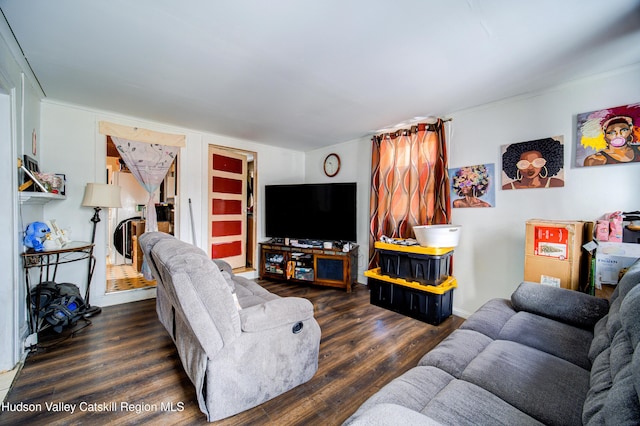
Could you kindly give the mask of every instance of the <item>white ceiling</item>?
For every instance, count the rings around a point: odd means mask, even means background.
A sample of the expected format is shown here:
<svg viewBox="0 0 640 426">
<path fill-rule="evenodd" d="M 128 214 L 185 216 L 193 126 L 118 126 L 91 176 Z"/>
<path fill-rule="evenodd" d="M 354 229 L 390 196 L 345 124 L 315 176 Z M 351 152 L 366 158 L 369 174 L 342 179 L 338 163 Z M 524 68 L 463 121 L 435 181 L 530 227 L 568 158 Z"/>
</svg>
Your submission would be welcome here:
<svg viewBox="0 0 640 426">
<path fill-rule="evenodd" d="M 0 0 L 0 7 L 48 99 L 303 151 L 351 140 L 416 118 L 439 116 L 505 98 L 539 90 L 584 77 L 640 62 L 640 0 L 218 0 Z"/>
</svg>

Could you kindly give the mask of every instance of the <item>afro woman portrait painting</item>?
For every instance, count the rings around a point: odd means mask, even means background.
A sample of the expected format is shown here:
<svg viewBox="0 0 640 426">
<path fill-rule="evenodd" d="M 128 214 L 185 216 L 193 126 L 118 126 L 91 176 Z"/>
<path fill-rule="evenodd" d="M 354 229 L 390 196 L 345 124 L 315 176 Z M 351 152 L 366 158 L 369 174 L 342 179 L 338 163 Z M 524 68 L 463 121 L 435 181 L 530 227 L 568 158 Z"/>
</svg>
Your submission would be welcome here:
<svg viewBox="0 0 640 426">
<path fill-rule="evenodd" d="M 506 190 L 513 189 L 540 188 L 564 187 L 564 174 L 563 167 L 564 155 L 563 136 L 552 137 L 507 145 L 502 147 L 502 189 Z"/>
</svg>

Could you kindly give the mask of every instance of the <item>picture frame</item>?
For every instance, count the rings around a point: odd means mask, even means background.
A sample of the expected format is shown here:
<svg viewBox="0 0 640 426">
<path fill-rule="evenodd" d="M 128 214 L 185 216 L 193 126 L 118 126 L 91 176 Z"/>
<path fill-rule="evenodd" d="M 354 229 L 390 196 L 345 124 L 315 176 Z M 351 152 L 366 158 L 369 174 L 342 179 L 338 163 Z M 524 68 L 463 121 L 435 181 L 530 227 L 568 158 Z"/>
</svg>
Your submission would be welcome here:
<svg viewBox="0 0 640 426">
<path fill-rule="evenodd" d="M 23 176 L 22 185 L 27 184 L 30 180 L 35 184 L 30 186 L 26 187 L 25 191 L 38 191 L 37 183 L 43 183 L 38 180 L 34 180 L 35 172 L 39 172 L 39 168 L 38 163 L 36 159 L 30 156 L 25 154 L 23 157 L 23 163 L 21 168 L 23 172 Z"/>
<path fill-rule="evenodd" d="M 453 208 L 480 208 L 495 207 L 495 168 L 493 163 L 488 164 L 482 164 L 449 169 L 451 198 L 451 203 Z"/>
<path fill-rule="evenodd" d="M 52 220 L 46 221 L 51 231 L 51 238 L 61 247 L 70 242 L 69 238 L 67 236 L 63 230 L 58 226 L 55 219 L 50 219 Z"/>
<path fill-rule="evenodd" d="M 29 171 L 34 172 L 39 172 L 40 170 L 39 171 L 38 161 L 34 158 L 30 156 L 25 154 L 23 160 L 23 164 Z"/>
<path fill-rule="evenodd" d="M 640 102 L 576 114 L 576 134 L 575 167 L 588 167 L 604 165 L 614 165 L 634 163 L 640 162 Z"/>
<path fill-rule="evenodd" d="M 540 188 L 544 189 L 564 186 L 564 136 L 560 135 L 546 138 L 514 143 L 501 146 L 502 156 L 502 190 L 510 190 L 529 189 Z"/>
<path fill-rule="evenodd" d="M 25 176 L 25 183 L 30 180 L 34 183 L 34 185 L 29 187 L 30 188 L 34 188 L 30 190 L 32 191 L 40 190 L 42 192 L 49 192 L 46 188 L 44 184 L 34 173 L 23 166 L 21 166 L 21 170 L 22 170 Z"/>
<path fill-rule="evenodd" d="M 56 173 L 55 176 L 59 177 L 61 180 L 61 185 L 59 189 L 58 188 L 58 193 L 61 195 L 66 196 L 66 174 L 62 174 Z"/>
</svg>

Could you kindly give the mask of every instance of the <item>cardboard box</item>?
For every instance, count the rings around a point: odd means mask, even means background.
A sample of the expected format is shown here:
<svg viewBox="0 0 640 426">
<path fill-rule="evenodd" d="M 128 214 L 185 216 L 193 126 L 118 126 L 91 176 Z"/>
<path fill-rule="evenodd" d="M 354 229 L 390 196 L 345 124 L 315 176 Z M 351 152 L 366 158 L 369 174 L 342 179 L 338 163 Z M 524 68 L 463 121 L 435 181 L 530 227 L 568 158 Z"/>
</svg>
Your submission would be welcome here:
<svg viewBox="0 0 640 426">
<path fill-rule="evenodd" d="M 629 243 L 599 242 L 596 254 L 595 283 L 597 288 L 601 288 L 601 284 L 616 285 L 625 269 L 629 267 L 638 259 L 640 259 L 640 244 Z"/>
<path fill-rule="evenodd" d="M 568 289 L 577 290 L 588 286 L 589 262 L 588 256 L 582 249 L 582 245 L 592 239 L 593 222 L 572 221 L 528 220 L 526 226 L 525 261 L 524 280 Z"/>
</svg>

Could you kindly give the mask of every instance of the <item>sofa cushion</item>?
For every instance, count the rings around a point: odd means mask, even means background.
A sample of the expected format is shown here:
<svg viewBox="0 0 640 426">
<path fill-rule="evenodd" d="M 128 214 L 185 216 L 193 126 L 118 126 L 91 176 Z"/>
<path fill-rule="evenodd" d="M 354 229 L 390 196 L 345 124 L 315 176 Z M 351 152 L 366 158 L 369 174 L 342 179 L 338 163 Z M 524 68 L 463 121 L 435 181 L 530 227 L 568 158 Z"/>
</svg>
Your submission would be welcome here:
<svg viewBox="0 0 640 426">
<path fill-rule="evenodd" d="M 229 274 L 229 276 L 234 276 L 232 268 L 230 264 L 224 260 L 222 259 L 212 259 L 212 260 L 220 270 L 221 272 L 225 272 Z"/>
<path fill-rule="evenodd" d="M 313 318 L 314 308 L 311 302 L 307 299 L 295 297 L 289 297 L 285 298 L 279 298 L 244 309 L 240 312 L 241 326 L 243 332 L 257 332 L 281 327 L 288 324 L 293 324 Z"/>
<path fill-rule="evenodd" d="M 481 387 L 543 423 L 552 425 L 581 424 L 582 408 L 589 386 L 589 372 L 563 359 L 516 342 L 497 340 L 492 343 L 470 363 L 463 373 L 461 379 L 471 382 Z"/>
<path fill-rule="evenodd" d="M 609 300 L 596 298 L 586 294 L 570 290 L 542 285 L 537 283 L 522 282 L 510 297 L 515 311 L 525 311 L 579 327 L 592 330 L 595 325 L 609 310 Z"/>
<path fill-rule="evenodd" d="M 640 340 L 640 292 L 638 283 L 640 282 L 640 270 L 638 266 L 640 262 L 635 262 L 629 270 L 620 281 L 611 299 L 612 301 L 610 308 L 609 313 L 598 322 L 594 329 L 594 337 L 589 352 L 589 359 L 593 362 L 600 353 L 611 344 L 613 338 L 622 327 L 625 327 L 634 347 Z M 633 278 L 638 279 L 634 283 L 631 279 Z"/>
<path fill-rule="evenodd" d="M 638 285 L 630 290 L 621 305 L 620 310 L 620 320 L 630 340 L 631 346 L 636 347 L 640 341 L 640 285 Z"/>
<path fill-rule="evenodd" d="M 601 333 L 605 335 L 610 344 L 600 351 L 595 358 L 591 372 L 591 386 L 584 405 L 583 418 L 583 424 L 596 425 L 607 423 L 619 425 L 630 424 L 636 424 L 640 418 L 640 403 L 639 399 L 640 389 L 640 345 L 637 340 L 640 327 L 640 286 L 631 287 L 628 283 L 626 287 L 620 290 L 618 296 L 612 305 L 612 309 L 616 309 L 614 322 L 609 320 Z M 603 346 L 594 339 L 592 346 L 592 352 L 596 352 L 594 345 Z M 616 333 L 611 337 L 610 332 Z"/>
<path fill-rule="evenodd" d="M 633 349 L 628 336 L 625 330 L 621 329 L 613 338 L 610 348 L 610 362 L 611 376 L 616 380 L 618 374 L 624 369 L 631 364 L 631 360 L 633 355 Z"/>
<path fill-rule="evenodd" d="M 614 382 L 607 385 L 606 381 L 602 383 L 597 383 L 597 378 L 592 373 L 592 386 L 585 402 L 583 416 L 583 425 L 600 425 L 604 424 L 619 425 L 637 425 L 640 418 L 640 404 L 636 384 L 637 368 L 640 362 L 628 365 L 614 378 Z M 606 364 L 600 369 L 600 373 L 607 373 Z"/>
<path fill-rule="evenodd" d="M 419 366 L 413 368 L 389 383 L 367 400 L 344 424 L 361 426 L 378 425 L 429 425 L 434 424 L 477 425 L 481 424 L 538 425 L 542 424 L 501 399 L 478 386 L 457 379 L 436 367 L 428 366 Z M 380 407 L 385 407 L 387 411 L 382 412 Z M 413 411 L 415 415 L 410 415 L 408 410 Z M 422 417 L 416 417 L 419 412 Z"/>
<path fill-rule="evenodd" d="M 235 284 L 236 294 L 241 308 L 244 309 L 270 301 L 279 299 L 280 296 L 269 292 L 258 284 L 243 277 L 237 276 L 233 277 Z"/>
<path fill-rule="evenodd" d="M 615 381 L 611 389 L 608 393 L 606 402 L 603 411 L 606 424 L 610 424 L 618 426 L 626 425 L 633 426 L 638 425 L 640 420 L 640 405 L 638 401 L 638 394 L 634 384 L 634 379 L 631 370 L 633 366 L 629 365 L 625 372 L 624 377 Z"/>
<path fill-rule="evenodd" d="M 240 334 L 240 318 L 230 289 L 217 266 L 213 263 L 203 251 L 197 248 L 185 249 L 185 244 L 176 239 L 164 239 L 155 244 L 152 254 L 164 282 L 169 283 L 166 287 L 175 290 L 175 302 L 198 339 L 202 348 L 212 357 L 224 344 Z"/>
<path fill-rule="evenodd" d="M 543 425 L 540 422 L 482 388 L 466 381 L 458 380 L 453 380 L 427 404 L 422 413 L 430 418 L 447 425 L 475 426 L 480 425 Z"/>
<path fill-rule="evenodd" d="M 249 294 L 258 295 L 263 297 L 267 300 L 271 300 L 274 298 L 278 298 L 280 297 L 268 291 L 255 282 L 244 277 L 236 275 L 234 275 L 233 278 L 236 284 L 237 291 L 242 293 L 242 295 Z"/>
<path fill-rule="evenodd" d="M 229 287 L 232 293 L 236 293 L 236 286 L 231 274 L 227 271 L 221 270 L 221 274 L 225 281 Z"/>
<path fill-rule="evenodd" d="M 607 314 L 600 320 L 596 324 L 594 328 L 594 338 L 591 343 L 588 355 L 589 360 L 593 363 L 597 356 L 610 345 L 611 340 L 608 334 L 607 329 L 607 322 L 610 315 Z"/>
<path fill-rule="evenodd" d="M 540 350 L 562 358 L 587 370 L 591 369 L 591 363 L 587 356 L 594 334 L 588 330 L 576 327 L 544 317 L 526 312 L 518 312 L 505 324 L 498 337 L 500 339 L 514 341 Z"/>
<path fill-rule="evenodd" d="M 606 402 L 608 392 L 613 383 L 610 366 L 610 348 L 606 347 L 595 359 L 590 374 L 590 387 L 584 402 L 582 419 L 584 424 L 604 424 L 603 414 L 602 410 Z"/>
<path fill-rule="evenodd" d="M 344 424 L 344 426 L 381 426 L 394 424 L 401 425 L 441 426 L 441 423 L 427 417 L 420 413 L 397 404 L 380 403 L 371 407 L 367 410 L 349 418 Z"/>
<path fill-rule="evenodd" d="M 356 417 L 371 407 L 383 403 L 400 405 L 415 411 L 420 412 L 428 403 L 431 400 L 455 378 L 444 371 L 437 368 L 429 366 L 418 366 L 411 369 L 393 380 L 383 387 L 363 403 L 353 416 Z"/>
<path fill-rule="evenodd" d="M 491 299 L 482 306 L 459 327 L 461 329 L 470 329 L 481 333 L 493 339 L 496 339 L 505 323 L 516 313 L 510 301 L 503 299 Z"/>
<path fill-rule="evenodd" d="M 139 244 L 142 249 L 145 258 L 152 274 L 155 276 L 159 274 L 159 271 L 154 261 L 151 256 L 151 252 L 156 243 L 161 240 L 168 239 L 175 239 L 172 235 L 166 233 L 158 232 L 148 232 L 141 235 L 138 239 Z M 158 279 L 157 285 L 162 285 L 162 281 Z"/>
<path fill-rule="evenodd" d="M 612 338 L 622 326 L 620 319 L 619 311 L 623 300 L 622 298 L 618 298 L 612 302 L 610 310 L 608 314 L 608 319 L 606 325 L 606 330 L 610 338 Z"/>
<path fill-rule="evenodd" d="M 430 351 L 419 361 L 418 365 L 437 367 L 457 378 L 459 378 L 469 363 L 493 341 L 490 337 L 473 330 L 457 329 Z"/>
<path fill-rule="evenodd" d="M 636 261 L 631 265 L 627 271 L 620 280 L 616 287 L 614 292 L 611 297 L 612 302 L 613 301 L 619 298 L 623 299 L 631 289 L 635 288 L 640 281 L 640 261 Z"/>
</svg>

